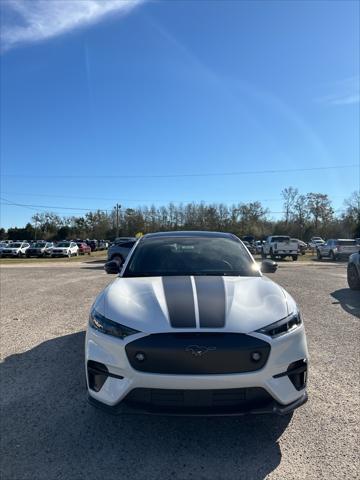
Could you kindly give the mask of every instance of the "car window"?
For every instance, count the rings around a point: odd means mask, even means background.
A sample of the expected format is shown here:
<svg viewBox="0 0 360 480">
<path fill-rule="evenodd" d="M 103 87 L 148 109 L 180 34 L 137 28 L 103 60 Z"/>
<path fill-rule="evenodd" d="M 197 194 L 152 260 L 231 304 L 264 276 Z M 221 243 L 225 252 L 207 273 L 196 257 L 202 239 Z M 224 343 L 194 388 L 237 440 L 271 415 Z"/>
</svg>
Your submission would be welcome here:
<svg viewBox="0 0 360 480">
<path fill-rule="evenodd" d="M 356 241 L 354 240 L 338 240 L 337 243 L 338 245 L 345 246 L 354 246 L 356 245 Z"/>
</svg>

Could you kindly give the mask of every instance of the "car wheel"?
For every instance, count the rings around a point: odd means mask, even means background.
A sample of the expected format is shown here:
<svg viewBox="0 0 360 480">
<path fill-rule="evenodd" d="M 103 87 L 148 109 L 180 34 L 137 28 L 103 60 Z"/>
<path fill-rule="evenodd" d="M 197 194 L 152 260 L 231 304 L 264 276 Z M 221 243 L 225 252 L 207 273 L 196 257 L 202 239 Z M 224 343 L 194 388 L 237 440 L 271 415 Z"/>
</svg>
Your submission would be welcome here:
<svg viewBox="0 0 360 480">
<path fill-rule="evenodd" d="M 317 248 L 317 259 L 320 260 L 322 259 L 322 256 L 319 250 Z"/>
<path fill-rule="evenodd" d="M 112 260 L 119 262 L 121 265 L 124 261 L 121 255 L 117 254 L 118 255 L 114 255 L 111 259 Z"/>
<path fill-rule="evenodd" d="M 273 260 L 276 258 L 274 252 L 273 254 L 273 250 L 271 248 L 270 250 L 270 258 Z"/>
<path fill-rule="evenodd" d="M 347 279 L 349 287 L 354 290 L 360 290 L 360 277 L 355 265 L 351 264 L 349 264 L 347 268 Z"/>
<path fill-rule="evenodd" d="M 23 257 L 22 256 L 21 252 L 18 252 L 17 257 L 19 258 Z"/>
<path fill-rule="evenodd" d="M 292 257 L 293 261 L 297 261 L 298 259 L 298 255 L 292 255 Z"/>
<path fill-rule="evenodd" d="M 335 261 L 336 259 L 335 255 L 333 251 L 330 251 L 329 256 L 332 261 Z"/>
</svg>

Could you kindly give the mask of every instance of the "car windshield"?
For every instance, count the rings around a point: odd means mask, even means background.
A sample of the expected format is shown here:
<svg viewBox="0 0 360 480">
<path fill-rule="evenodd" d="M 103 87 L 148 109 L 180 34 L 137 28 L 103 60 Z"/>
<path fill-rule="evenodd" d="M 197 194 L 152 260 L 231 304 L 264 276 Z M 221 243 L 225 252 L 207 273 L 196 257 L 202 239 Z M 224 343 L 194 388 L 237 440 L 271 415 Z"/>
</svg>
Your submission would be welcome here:
<svg viewBox="0 0 360 480">
<path fill-rule="evenodd" d="M 186 275 L 214 275 L 245 276 L 259 276 L 260 274 L 255 264 L 244 247 L 240 242 L 226 238 L 172 237 L 147 239 L 137 246 L 128 264 L 123 276 L 128 277 Z"/>
<path fill-rule="evenodd" d="M 68 247 L 70 246 L 70 242 L 59 242 L 57 245 L 56 243 L 56 247 Z"/>
</svg>

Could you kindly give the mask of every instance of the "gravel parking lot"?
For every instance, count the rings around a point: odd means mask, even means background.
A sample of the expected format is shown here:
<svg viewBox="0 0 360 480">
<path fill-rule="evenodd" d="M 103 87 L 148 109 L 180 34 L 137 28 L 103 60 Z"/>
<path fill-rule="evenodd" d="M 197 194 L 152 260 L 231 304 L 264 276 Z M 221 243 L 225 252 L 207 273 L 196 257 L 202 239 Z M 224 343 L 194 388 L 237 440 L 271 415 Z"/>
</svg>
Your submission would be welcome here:
<svg viewBox="0 0 360 480">
<path fill-rule="evenodd" d="M 83 364 L 84 331 L 90 306 L 95 295 L 114 278 L 103 273 L 102 262 L 53 264 L 10 265 L 1 267 L 1 480 L 100 479 L 244 479 L 354 479 L 360 476 L 359 459 L 359 340 L 360 294 L 347 289 L 345 264 L 308 262 L 300 263 L 283 262 L 272 278 L 286 288 L 299 303 L 307 331 L 311 360 L 309 384 L 309 402 L 290 417 L 267 416 L 228 418 L 201 418 L 134 416 L 118 417 L 110 416 L 89 406 L 86 401 Z"/>
</svg>

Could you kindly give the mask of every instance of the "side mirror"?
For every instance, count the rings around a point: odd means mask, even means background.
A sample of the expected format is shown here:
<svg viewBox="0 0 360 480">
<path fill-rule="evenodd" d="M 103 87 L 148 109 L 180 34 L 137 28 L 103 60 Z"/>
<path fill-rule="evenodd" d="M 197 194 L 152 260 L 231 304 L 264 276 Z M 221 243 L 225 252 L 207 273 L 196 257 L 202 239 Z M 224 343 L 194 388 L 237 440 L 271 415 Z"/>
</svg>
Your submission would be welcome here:
<svg viewBox="0 0 360 480">
<path fill-rule="evenodd" d="M 264 273 L 273 273 L 277 271 L 278 265 L 275 261 L 269 260 L 263 260 L 261 263 L 261 272 Z"/>
<path fill-rule="evenodd" d="M 116 274 L 120 272 L 121 268 L 121 264 L 117 261 L 115 260 L 113 260 L 106 263 L 105 262 L 104 268 L 107 274 Z"/>
</svg>

